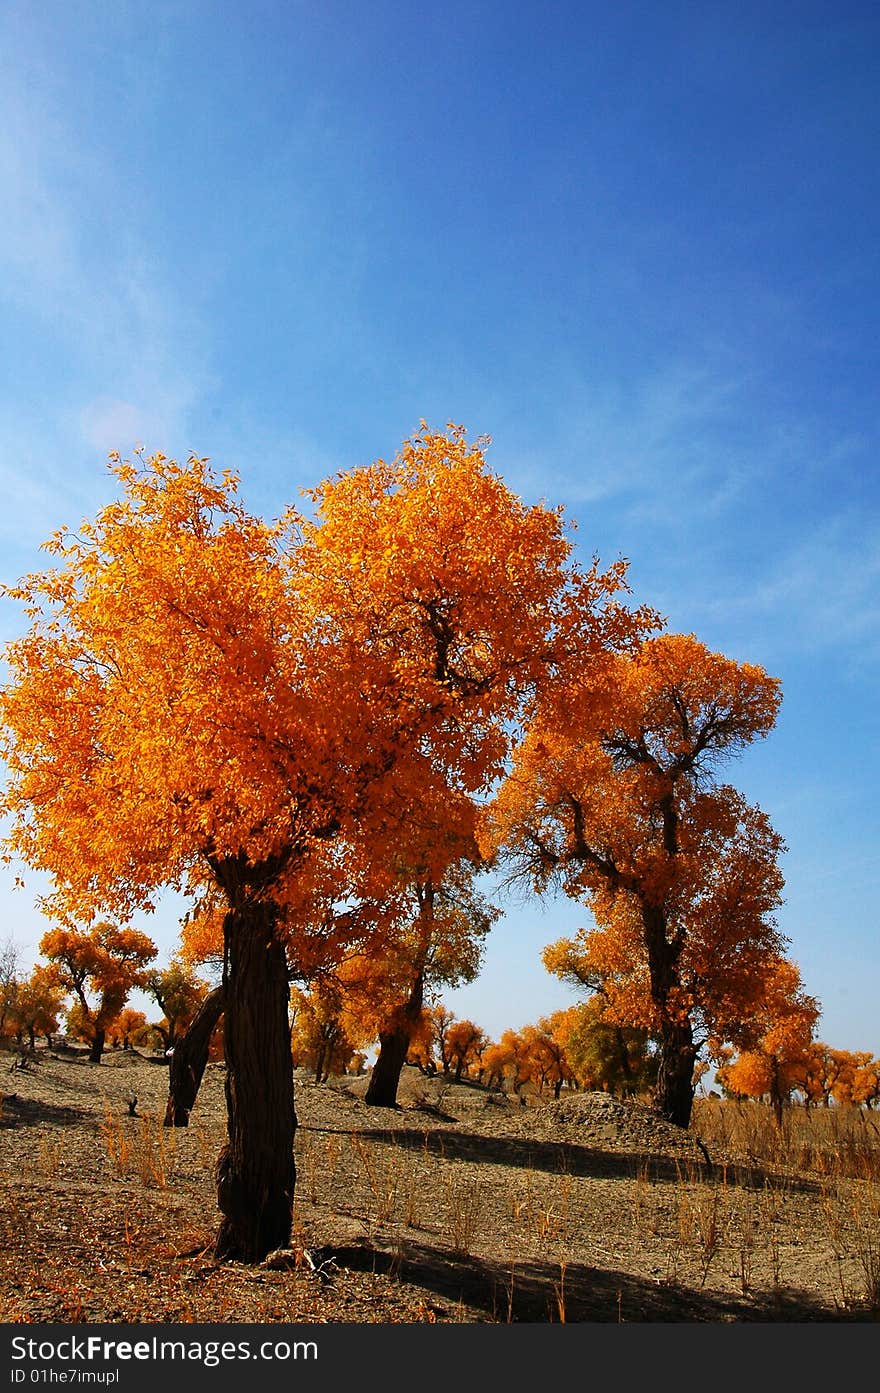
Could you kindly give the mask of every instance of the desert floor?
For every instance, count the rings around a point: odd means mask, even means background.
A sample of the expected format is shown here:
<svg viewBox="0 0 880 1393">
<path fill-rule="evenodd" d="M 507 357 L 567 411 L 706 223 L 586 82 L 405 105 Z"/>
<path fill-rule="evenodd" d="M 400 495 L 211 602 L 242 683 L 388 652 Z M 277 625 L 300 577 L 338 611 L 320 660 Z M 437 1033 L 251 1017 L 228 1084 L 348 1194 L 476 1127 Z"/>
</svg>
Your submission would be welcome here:
<svg viewBox="0 0 880 1393">
<path fill-rule="evenodd" d="M 665 1125 L 643 1106 L 596 1094 L 565 1094 L 559 1102 L 533 1100 L 526 1106 L 473 1085 L 453 1084 L 406 1069 L 396 1110 L 364 1105 L 365 1078 L 337 1078 L 321 1085 L 297 1071 L 296 1194 L 292 1243 L 257 1267 L 216 1263 L 211 1252 L 217 1216 L 213 1169 L 225 1134 L 224 1066 L 210 1065 L 188 1129 L 162 1128 L 167 1068 L 135 1052 L 112 1051 L 95 1067 L 82 1054 L 40 1052 L 36 1061 L 13 1070 L 11 1055 L 0 1055 L 0 1318 L 5 1322 L 503 1323 L 508 1322 L 836 1322 L 876 1320 L 880 1311 L 880 1186 L 874 1173 L 842 1175 L 832 1144 L 801 1148 L 798 1166 L 761 1155 L 721 1113 L 738 1105 L 699 1100 L 689 1133 Z"/>
</svg>

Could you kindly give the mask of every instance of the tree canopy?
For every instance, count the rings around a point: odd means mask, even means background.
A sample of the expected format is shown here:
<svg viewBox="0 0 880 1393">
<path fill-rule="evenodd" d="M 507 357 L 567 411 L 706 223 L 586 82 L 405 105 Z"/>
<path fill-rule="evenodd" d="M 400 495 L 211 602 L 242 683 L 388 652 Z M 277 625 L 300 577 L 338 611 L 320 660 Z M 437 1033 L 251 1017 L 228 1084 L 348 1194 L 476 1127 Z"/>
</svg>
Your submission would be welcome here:
<svg viewBox="0 0 880 1393">
<path fill-rule="evenodd" d="M 293 1108 L 287 1009 L 289 958 L 305 952 L 311 932 L 347 935 L 351 920 L 325 914 L 328 904 L 383 893 L 412 808 L 488 792 L 502 772 L 541 689 L 552 674 L 604 662 L 609 651 L 632 644 L 657 618 L 624 605 L 626 564 L 579 569 L 559 509 L 525 505 L 488 467 L 482 444 L 470 445 L 458 426 L 438 435 L 424 426 L 394 456 L 325 480 L 307 493 L 310 512 L 290 507 L 269 523 L 245 509 L 236 477 L 193 455 L 184 465 L 159 454 L 111 464 L 122 495 L 74 533 L 62 527 L 47 544 L 56 566 L 28 577 L 8 592 L 23 603 L 31 629 L 6 649 L 10 675 L 0 699 L 8 782 L 1 811 L 10 818 L 5 851 L 51 877 L 45 909 L 68 928 L 105 916 L 122 925 L 153 904 L 165 886 L 214 896 L 223 914 L 228 1141 L 219 1166 L 220 1256 L 254 1260 L 289 1237 L 293 1185 Z"/>
</svg>

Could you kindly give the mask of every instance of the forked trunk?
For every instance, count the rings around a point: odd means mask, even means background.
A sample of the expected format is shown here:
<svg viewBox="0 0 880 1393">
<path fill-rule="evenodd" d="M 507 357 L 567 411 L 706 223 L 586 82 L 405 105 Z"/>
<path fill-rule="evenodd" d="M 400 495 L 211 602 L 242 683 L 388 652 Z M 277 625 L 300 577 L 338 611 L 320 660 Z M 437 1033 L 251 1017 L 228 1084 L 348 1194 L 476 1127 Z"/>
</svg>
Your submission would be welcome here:
<svg viewBox="0 0 880 1393">
<path fill-rule="evenodd" d="M 224 984 L 226 995 L 224 1026 L 228 1139 L 218 1161 L 218 1204 L 223 1216 L 215 1248 L 217 1258 L 257 1264 L 272 1250 L 289 1245 L 295 1178 L 293 1147 L 296 1123 L 289 1018 L 289 990 L 285 952 L 275 933 L 275 911 L 271 904 L 248 899 L 227 913 L 224 924 Z"/>
<path fill-rule="evenodd" d="M 222 984 L 207 996 L 186 1032 L 174 1043 L 169 1070 L 169 1093 L 163 1125 L 178 1127 L 187 1126 L 201 1084 L 208 1058 L 210 1039 L 224 1009 L 225 990 Z"/>
</svg>

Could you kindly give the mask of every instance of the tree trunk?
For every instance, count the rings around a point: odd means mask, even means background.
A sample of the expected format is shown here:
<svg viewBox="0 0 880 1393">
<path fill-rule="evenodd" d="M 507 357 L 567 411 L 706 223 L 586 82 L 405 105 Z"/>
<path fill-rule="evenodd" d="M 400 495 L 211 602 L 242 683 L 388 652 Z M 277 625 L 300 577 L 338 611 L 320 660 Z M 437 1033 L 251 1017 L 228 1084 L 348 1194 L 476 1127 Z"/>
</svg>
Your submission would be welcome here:
<svg viewBox="0 0 880 1393">
<path fill-rule="evenodd" d="M 614 1025 L 614 1034 L 617 1050 L 621 1076 L 621 1087 L 625 1096 L 632 1096 L 635 1091 L 632 1075 L 628 1044 L 623 1029 L 620 1025 Z"/>
<path fill-rule="evenodd" d="M 104 1049 L 106 1032 L 103 1028 L 96 1028 L 94 1034 L 90 1047 L 89 1058 L 89 1063 L 100 1064 Z"/>
<path fill-rule="evenodd" d="M 187 1126 L 207 1064 L 211 1035 L 224 1010 L 225 992 L 222 984 L 207 996 L 186 1032 L 175 1042 L 169 1068 L 169 1093 L 163 1125 L 178 1127 Z"/>
<path fill-rule="evenodd" d="M 693 1074 L 696 1055 L 690 1022 L 685 1021 L 680 1023 L 666 1023 L 661 1027 L 658 1071 L 654 1091 L 655 1109 L 667 1120 L 686 1129 L 690 1123 L 694 1094 Z"/>
<path fill-rule="evenodd" d="M 364 1099 L 365 1103 L 376 1106 L 397 1107 L 397 1091 L 401 1074 L 408 1052 L 413 1029 L 419 1018 L 423 1003 L 424 981 L 423 973 L 419 973 L 408 999 L 398 1013 L 394 1026 L 379 1035 L 380 1048 Z"/>
<path fill-rule="evenodd" d="M 777 1128 L 781 1131 L 783 1126 L 783 1107 L 784 1101 L 778 1062 L 774 1058 L 773 1065 L 773 1075 L 770 1094 L 771 1106 Z"/>
<path fill-rule="evenodd" d="M 287 1246 L 291 1235 L 295 1172 L 293 1149 L 296 1124 L 289 1017 L 289 989 L 285 951 L 275 934 L 276 913 L 272 904 L 244 897 L 226 915 L 224 926 L 224 984 L 226 995 L 224 1026 L 228 1139 L 218 1161 L 218 1204 L 223 1216 L 215 1248 L 217 1258 L 257 1264 L 272 1250 Z"/>
<path fill-rule="evenodd" d="M 654 1088 L 654 1107 L 666 1120 L 685 1128 L 689 1126 L 695 1088 L 693 1075 L 697 1052 L 693 1040 L 693 1030 L 689 1017 L 673 1014 L 671 1007 L 680 984 L 678 965 L 681 943 L 668 937 L 665 913 L 660 906 L 643 901 L 642 914 L 650 977 L 651 995 L 659 1021 L 659 1059 L 657 1076 Z"/>
</svg>

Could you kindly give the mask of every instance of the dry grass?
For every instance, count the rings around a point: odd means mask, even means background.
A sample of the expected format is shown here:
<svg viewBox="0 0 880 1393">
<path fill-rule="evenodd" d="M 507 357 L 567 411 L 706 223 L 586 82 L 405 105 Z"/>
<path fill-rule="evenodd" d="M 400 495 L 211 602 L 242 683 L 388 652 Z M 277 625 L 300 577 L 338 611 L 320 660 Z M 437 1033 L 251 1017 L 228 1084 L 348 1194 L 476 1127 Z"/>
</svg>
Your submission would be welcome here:
<svg viewBox="0 0 880 1393">
<path fill-rule="evenodd" d="M 362 1102 L 363 1080 L 297 1083 L 297 1181 L 291 1249 L 256 1269 L 214 1263 L 210 1246 L 216 1218 L 213 1172 L 225 1129 L 221 1067 L 210 1068 L 189 1129 L 162 1128 L 165 1068 L 116 1054 L 96 1069 L 77 1058 L 49 1059 L 17 1073 L 0 1112 L 0 1318 L 9 1321 L 565 1322 L 861 1321 L 880 1318 L 880 1137 L 875 1116 L 856 1110 L 790 1110 L 780 1131 L 764 1107 L 700 1099 L 692 1127 L 712 1158 L 709 1168 L 693 1135 L 661 1127 L 644 1110 L 589 1096 L 521 1109 L 467 1086 L 432 1084 L 407 1070 L 398 1110 L 369 1108 Z M 125 1104 L 136 1093 L 142 1111 L 133 1115 Z"/>
</svg>

